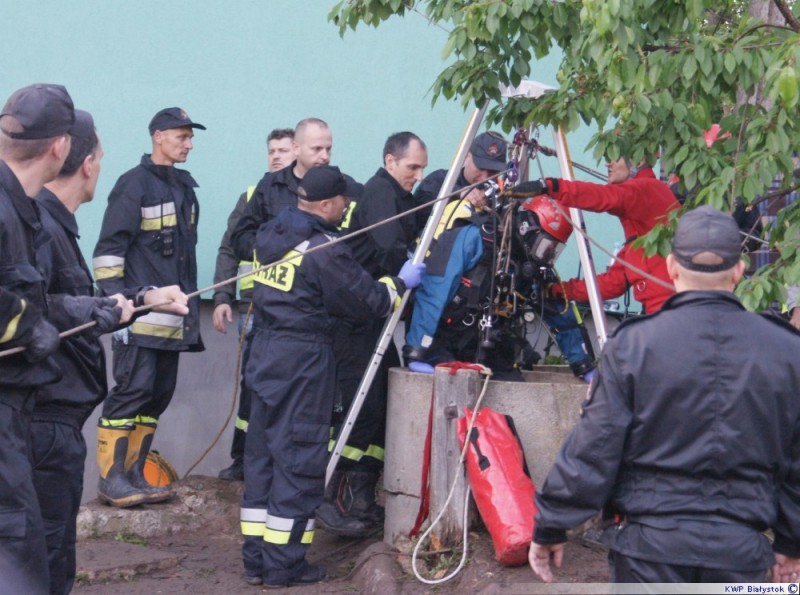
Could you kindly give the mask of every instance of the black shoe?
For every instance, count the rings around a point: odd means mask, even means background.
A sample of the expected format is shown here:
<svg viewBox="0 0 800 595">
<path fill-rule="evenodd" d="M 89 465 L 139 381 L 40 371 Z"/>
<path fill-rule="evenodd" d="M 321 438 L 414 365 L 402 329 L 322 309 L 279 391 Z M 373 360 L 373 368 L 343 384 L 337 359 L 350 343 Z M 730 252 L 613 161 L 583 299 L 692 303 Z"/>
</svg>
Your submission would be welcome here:
<svg viewBox="0 0 800 595">
<path fill-rule="evenodd" d="M 324 502 L 316 511 L 316 521 L 322 528 L 331 533 L 338 536 L 352 538 L 359 538 L 368 536 L 372 529 L 362 521 L 355 517 L 346 516 L 338 507 L 335 503 Z"/>
<path fill-rule="evenodd" d="M 252 575 L 245 574 L 243 577 L 244 582 L 252 586 L 261 586 L 263 581 L 261 575 Z"/>
<path fill-rule="evenodd" d="M 243 465 L 243 461 L 239 460 L 234 460 L 232 464 L 219 472 L 218 477 L 220 479 L 228 481 L 244 481 Z"/>
<path fill-rule="evenodd" d="M 282 588 L 292 586 L 299 586 L 315 584 L 324 580 L 327 578 L 327 571 L 323 566 L 306 564 L 303 573 L 291 578 L 287 581 L 279 582 L 271 582 L 268 577 L 263 580 L 263 586 L 267 588 Z"/>
</svg>

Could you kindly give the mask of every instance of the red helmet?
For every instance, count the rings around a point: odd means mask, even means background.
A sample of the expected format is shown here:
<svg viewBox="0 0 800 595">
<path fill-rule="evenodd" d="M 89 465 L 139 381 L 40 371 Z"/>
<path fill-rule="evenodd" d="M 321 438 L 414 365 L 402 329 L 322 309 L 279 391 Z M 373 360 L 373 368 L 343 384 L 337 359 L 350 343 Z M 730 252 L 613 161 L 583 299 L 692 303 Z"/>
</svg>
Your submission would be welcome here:
<svg viewBox="0 0 800 595">
<path fill-rule="evenodd" d="M 554 199 L 546 195 L 540 195 L 526 200 L 519 206 L 517 231 L 525 246 L 529 257 L 540 263 L 552 266 L 556 258 L 571 235 L 573 227 L 569 220 L 556 205 Z"/>
</svg>

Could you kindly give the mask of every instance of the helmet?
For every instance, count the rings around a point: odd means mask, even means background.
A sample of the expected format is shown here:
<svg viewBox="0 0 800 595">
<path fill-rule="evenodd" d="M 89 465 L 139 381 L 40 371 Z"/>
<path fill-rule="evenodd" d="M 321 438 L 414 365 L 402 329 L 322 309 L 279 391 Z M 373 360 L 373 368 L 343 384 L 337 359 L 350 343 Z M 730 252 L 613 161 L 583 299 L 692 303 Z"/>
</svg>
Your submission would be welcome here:
<svg viewBox="0 0 800 595">
<path fill-rule="evenodd" d="M 541 265 L 552 266 L 572 233 L 572 224 L 557 206 L 551 197 L 544 195 L 540 195 L 527 200 L 519 206 L 517 232 L 523 243 L 528 257 Z"/>
</svg>

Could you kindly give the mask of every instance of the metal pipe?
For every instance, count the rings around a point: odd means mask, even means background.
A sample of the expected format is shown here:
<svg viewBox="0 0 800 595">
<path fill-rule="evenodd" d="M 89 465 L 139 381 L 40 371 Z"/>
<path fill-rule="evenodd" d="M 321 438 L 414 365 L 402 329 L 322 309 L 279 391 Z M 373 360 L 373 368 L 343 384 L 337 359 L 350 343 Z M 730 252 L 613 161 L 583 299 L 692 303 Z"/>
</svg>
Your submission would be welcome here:
<svg viewBox="0 0 800 595">
<path fill-rule="evenodd" d="M 607 328 L 603 302 L 599 292 L 594 264 L 590 246 L 588 242 L 586 233 L 581 233 L 576 238 L 581 263 L 584 273 L 584 277 L 598 340 L 601 350 L 607 338 Z M 574 179 L 571 160 L 563 131 L 560 127 L 554 130 L 554 140 L 557 158 L 560 166 L 562 177 L 570 181 Z M 586 228 L 582 210 L 572 207 L 569 210 L 574 227 L 586 232 Z"/>
</svg>

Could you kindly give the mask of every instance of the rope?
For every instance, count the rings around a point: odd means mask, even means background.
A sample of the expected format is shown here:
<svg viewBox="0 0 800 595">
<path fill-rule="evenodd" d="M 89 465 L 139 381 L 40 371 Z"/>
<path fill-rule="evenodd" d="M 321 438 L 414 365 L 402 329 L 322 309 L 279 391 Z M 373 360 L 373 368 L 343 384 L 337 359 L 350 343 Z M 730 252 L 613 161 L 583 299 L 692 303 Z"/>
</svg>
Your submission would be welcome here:
<svg viewBox="0 0 800 595">
<path fill-rule="evenodd" d="M 306 255 L 363 234 L 413 213 L 428 208 L 439 201 L 448 200 L 484 184 L 488 180 L 495 179 L 505 174 L 508 170 L 504 170 L 493 175 L 485 180 L 471 184 L 451 193 L 409 209 L 403 212 L 361 229 L 334 239 L 328 242 L 309 249 L 304 254 Z M 212 285 L 187 294 L 187 298 L 192 298 L 237 281 L 241 279 L 294 259 L 294 257 L 288 256 L 273 262 L 240 274 Z M 73 335 L 95 326 L 96 321 L 90 321 L 58 334 L 62 339 Z M 161 306 L 169 305 L 172 301 L 164 301 L 141 306 L 134 309 L 133 313 L 145 312 Z M 0 358 L 26 351 L 26 347 L 21 346 L 0 351 Z"/>
<path fill-rule="evenodd" d="M 218 442 L 226 429 L 232 418 L 241 384 L 241 368 L 243 356 L 243 346 L 246 340 L 248 325 L 251 315 L 253 306 L 252 301 L 249 305 L 240 334 L 239 341 L 237 359 L 234 376 L 234 388 L 230 407 L 227 415 L 219 431 L 209 445 L 192 465 L 188 469 L 184 474 L 183 479 L 187 478 L 197 465 L 199 465 Z"/>
<path fill-rule="evenodd" d="M 366 233 L 389 223 L 430 207 L 440 201 L 447 200 L 464 194 L 477 187 L 484 185 L 486 181 L 497 179 L 511 170 L 507 169 L 491 176 L 484 180 L 466 186 L 448 194 L 419 205 L 358 230 L 307 250 L 304 254 L 309 254 Z M 187 298 L 192 298 L 237 281 L 251 275 L 292 260 L 292 255 L 283 258 L 187 294 Z M 668 289 L 675 289 L 672 285 L 668 284 L 620 258 L 591 238 L 584 230 L 574 226 L 574 230 L 585 238 L 602 252 L 610 257 L 614 258 L 622 264 L 630 269 Z M 86 330 L 96 325 L 96 321 L 90 321 L 58 334 L 62 339 Z M 169 305 L 172 301 L 164 301 L 157 303 L 144 305 L 134 309 L 134 313 L 144 312 L 162 306 Z M 2 358 L 25 351 L 26 347 L 21 346 L 0 351 L 0 358 Z M 567 218 L 571 220 L 569 215 L 558 202 L 554 201 L 556 206 Z M 543 149 L 542 145 L 538 145 L 539 150 Z"/>
<path fill-rule="evenodd" d="M 441 584 L 454 578 L 461 570 L 466 562 L 468 550 L 468 505 L 471 492 L 469 484 L 465 494 L 463 523 L 462 554 L 459 564 L 453 572 L 439 579 L 429 579 L 422 577 L 417 568 L 416 561 L 422 544 L 443 516 L 454 494 L 459 478 L 458 470 L 464 461 L 469 444 L 469 437 L 482 401 L 486 393 L 492 373 L 491 369 L 480 364 L 471 364 L 472 369 L 476 366 L 480 366 L 479 372 L 486 375 L 481 393 L 476 401 L 472 415 L 467 426 L 464 443 L 460 453 L 454 477 L 447 497 L 439 513 L 415 544 L 412 555 L 412 569 L 417 580 L 423 583 L 431 585 Z"/>
</svg>

